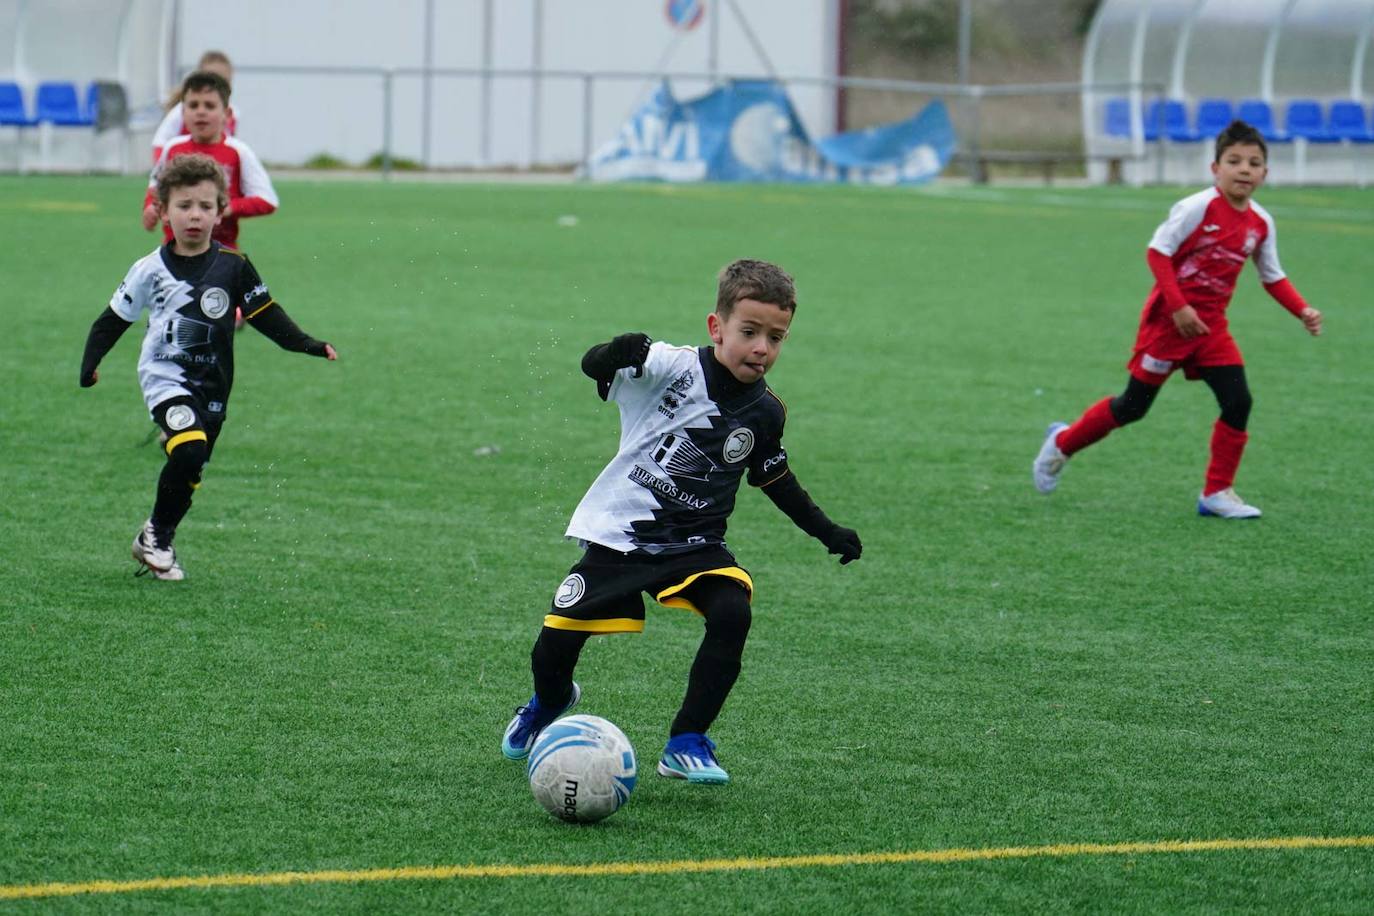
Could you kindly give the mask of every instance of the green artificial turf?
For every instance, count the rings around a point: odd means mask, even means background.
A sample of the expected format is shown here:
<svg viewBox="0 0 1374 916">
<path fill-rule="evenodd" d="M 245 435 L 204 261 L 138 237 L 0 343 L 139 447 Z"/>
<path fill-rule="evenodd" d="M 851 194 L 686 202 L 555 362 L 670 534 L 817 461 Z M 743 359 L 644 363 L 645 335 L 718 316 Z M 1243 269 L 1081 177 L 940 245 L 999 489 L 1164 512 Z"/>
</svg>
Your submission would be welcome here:
<svg viewBox="0 0 1374 916">
<path fill-rule="evenodd" d="M 1327 316 L 1327 333 L 1313 341 L 1245 269 L 1231 312 L 1256 401 L 1237 489 L 1266 512 L 1260 522 L 1230 523 L 1195 516 L 1215 407 L 1205 386 L 1171 380 L 1147 419 L 1074 458 L 1052 498 L 1034 492 L 1028 471 L 1046 426 L 1120 390 L 1148 275 L 1143 249 L 1171 202 L 1192 189 L 944 189 L 520 186 L 280 181 L 281 212 L 243 223 L 240 240 L 279 301 L 304 329 L 339 348 L 338 364 L 284 352 L 250 329 L 241 334 L 230 418 L 176 544 L 189 578 L 179 585 L 134 578 L 127 544 L 149 511 L 161 461 L 134 377 L 142 328 L 132 329 L 105 360 L 95 389 L 76 386 L 84 335 L 131 263 L 155 245 L 138 227 L 139 179 L 0 178 L 0 270 L 6 298 L 0 348 L 0 532 L 0 886 L 457 865 L 608 864 L 1157 841 L 1374 835 L 1374 541 L 1368 273 L 1374 242 L 1374 192 L 1344 189 L 1263 191 L 1293 283 Z M 574 505 L 616 447 L 619 419 L 577 367 L 587 346 L 632 329 L 679 344 L 703 343 L 717 269 L 741 255 L 777 261 L 797 276 L 800 309 L 770 382 L 787 404 L 790 464 L 821 507 L 864 537 L 865 558 L 843 569 L 756 492 L 742 492 L 728 542 L 756 580 L 755 619 L 740 681 L 712 731 L 732 784 L 708 790 L 652 775 L 702 629 L 692 614 L 651 607 L 645 634 L 592 640 L 578 670 L 584 711 L 614 720 L 637 747 L 642 778 L 626 808 L 598 827 L 572 828 L 545 815 L 497 744 L 512 709 L 530 695 L 528 652 L 553 590 L 580 552 L 560 537 Z M 87 894 L 0 902 L 3 911 L 422 912 L 1367 911 L 1374 888 L 1374 847 L 1021 857 L 610 876 L 435 878 Z"/>
</svg>

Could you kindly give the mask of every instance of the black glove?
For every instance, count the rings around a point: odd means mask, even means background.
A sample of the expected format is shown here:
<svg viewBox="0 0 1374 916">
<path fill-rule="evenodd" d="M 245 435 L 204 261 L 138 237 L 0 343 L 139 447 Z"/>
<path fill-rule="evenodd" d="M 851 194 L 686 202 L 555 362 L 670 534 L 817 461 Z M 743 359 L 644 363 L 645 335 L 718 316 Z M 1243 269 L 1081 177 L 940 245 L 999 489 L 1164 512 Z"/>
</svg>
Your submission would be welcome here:
<svg viewBox="0 0 1374 916">
<path fill-rule="evenodd" d="M 830 553 L 840 555 L 840 564 L 844 565 L 860 558 L 862 553 L 862 546 L 858 533 L 852 529 L 836 526 L 824 539 L 824 543 Z"/>
<path fill-rule="evenodd" d="M 644 363 L 648 356 L 652 341 L 647 335 L 640 333 L 630 333 L 615 337 L 610 343 L 611 354 L 618 368 L 635 368 L 635 378 L 642 376 Z"/>
</svg>

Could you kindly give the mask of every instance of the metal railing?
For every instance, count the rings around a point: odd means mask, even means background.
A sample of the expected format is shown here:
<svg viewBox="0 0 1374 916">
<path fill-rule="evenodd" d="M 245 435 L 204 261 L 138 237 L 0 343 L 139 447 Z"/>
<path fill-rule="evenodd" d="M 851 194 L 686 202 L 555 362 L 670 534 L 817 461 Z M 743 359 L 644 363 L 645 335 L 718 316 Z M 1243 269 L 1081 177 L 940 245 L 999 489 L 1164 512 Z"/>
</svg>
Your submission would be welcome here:
<svg viewBox="0 0 1374 916">
<path fill-rule="evenodd" d="M 531 164 L 538 165 L 542 155 L 543 83 L 550 81 L 573 81 L 580 84 L 581 110 L 580 164 L 584 169 L 593 157 L 597 84 L 612 82 L 638 82 L 647 84 L 665 79 L 711 84 L 735 80 L 774 79 L 783 85 L 901 93 L 944 98 L 953 101 L 960 145 L 955 159 L 967 164 L 974 180 L 981 179 L 979 162 L 1028 153 L 1023 149 L 1001 149 L 984 145 L 983 105 L 990 98 L 1069 96 L 1080 100 L 1084 94 L 1129 93 L 1137 97 L 1162 91 L 1162 85 L 1121 83 L 1091 85 L 1071 82 L 988 85 L 939 83 L 865 77 L 831 77 L 796 75 L 770 76 L 762 74 L 710 74 L 699 72 L 598 71 L 509 68 L 459 68 L 257 65 L 236 68 L 239 76 L 322 77 L 372 77 L 380 82 L 382 97 L 381 172 L 390 178 L 395 160 L 394 112 L 397 80 L 405 78 L 475 80 L 481 84 L 478 133 L 481 164 L 491 164 L 493 127 L 492 86 L 494 80 L 514 79 L 531 81 L 528 135 Z M 420 112 L 422 135 L 429 138 L 433 113 L 430 105 Z M 1138 146 L 1116 158 L 1140 161 L 1147 157 L 1148 151 Z M 1059 151 L 1045 154 L 1068 159 L 1087 159 L 1087 155 Z M 1079 123 L 1078 148 L 1083 149 L 1083 132 L 1093 127 Z"/>
</svg>

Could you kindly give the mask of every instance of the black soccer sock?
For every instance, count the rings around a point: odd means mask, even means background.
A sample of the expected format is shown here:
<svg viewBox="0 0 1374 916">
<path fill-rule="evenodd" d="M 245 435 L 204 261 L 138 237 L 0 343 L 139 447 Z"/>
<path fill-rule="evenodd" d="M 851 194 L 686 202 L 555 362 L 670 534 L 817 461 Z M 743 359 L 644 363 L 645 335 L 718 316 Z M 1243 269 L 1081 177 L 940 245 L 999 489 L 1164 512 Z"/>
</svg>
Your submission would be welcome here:
<svg viewBox="0 0 1374 916">
<path fill-rule="evenodd" d="M 706 616 L 706 632 L 693 663 L 684 700 L 670 727 L 670 737 L 686 733 L 706 733 L 720 712 L 741 670 L 742 653 L 751 623 L 751 615 L 748 592 L 737 582 L 718 576 L 708 576 L 699 580 L 682 593 Z"/>
<path fill-rule="evenodd" d="M 562 708 L 570 701 L 572 692 L 572 676 L 583 646 L 590 634 L 585 632 L 565 630 L 543 627 L 531 651 L 531 665 L 536 693 L 542 708 Z"/>
<path fill-rule="evenodd" d="M 200 441 L 191 441 L 177 445 L 169 455 L 159 478 L 156 498 L 151 517 L 154 528 L 160 539 L 169 543 L 176 529 L 190 508 L 195 487 L 199 483 L 203 466 L 208 455 L 206 444 Z"/>
</svg>

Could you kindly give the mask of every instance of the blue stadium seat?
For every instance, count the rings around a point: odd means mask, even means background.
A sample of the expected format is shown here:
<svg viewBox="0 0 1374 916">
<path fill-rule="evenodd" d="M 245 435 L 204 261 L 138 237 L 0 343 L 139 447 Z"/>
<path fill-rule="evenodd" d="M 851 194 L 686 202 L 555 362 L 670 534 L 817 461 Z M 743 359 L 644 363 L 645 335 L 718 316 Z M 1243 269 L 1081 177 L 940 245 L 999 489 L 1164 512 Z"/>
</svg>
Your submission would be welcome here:
<svg viewBox="0 0 1374 916">
<path fill-rule="evenodd" d="M 1105 132 L 1108 136 L 1126 138 L 1131 137 L 1131 109 L 1129 99 L 1122 97 L 1114 97 L 1106 100 L 1105 109 Z"/>
<path fill-rule="evenodd" d="M 1189 127 L 1186 108 L 1182 101 L 1175 99 L 1155 99 L 1150 102 L 1145 111 L 1144 118 L 1144 136 L 1147 141 L 1153 141 L 1163 137 L 1176 142 L 1191 142 L 1199 139 Z"/>
<path fill-rule="evenodd" d="M 1266 141 L 1281 143 L 1288 142 L 1292 139 L 1275 126 L 1272 109 L 1268 102 L 1260 99 L 1247 99 L 1241 101 L 1237 108 L 1237 118 L 1248 123 L 1259 131 Z"/>
<path fill-rule="evenodd" d="M 1359 102 L 1352 100 L 1336 100 L 1331 103 L 1328 113 L 1327 134 L 1335 141 L 1349 141 L 1355 143 L 1374 143 L 1374 135 L 1366 118 L 1364 110 Z"/>
<path fill-rule="evenodd" d="M 1300 138 L 1312 143 L 1337 143 L 1337 139 L 1329 134 L 1324 123 L 1320 103 L 1311 99 L 1296 99 L 1289 102 L 1285 117 L 1285 131 L 1294 139 Z"/>
<path fill-rule="evenodd" d="M 75 85 L 69 82 L 42 82 L 38 87 L 36 117 L 39 122 L 49 123 L 58 126 L 91 126 L 93 122 L 80 105 Z"/>
<path fill-rule="evenodd" d="M 1236 116 L 1230 100 L 1214 98 L 1206 98 L 1199 101 L 1196 114 L 1196 134 L 1200 140 L 1212 140 L 1226 128 Z"/>
<path fill-rule="evenodd" d="M 10 81 L 0 82 L 0 126 L 26 127 L 35 125 L 38 120 L 28 115 L 22 89 L 17 83 Z"/>
</svg>

